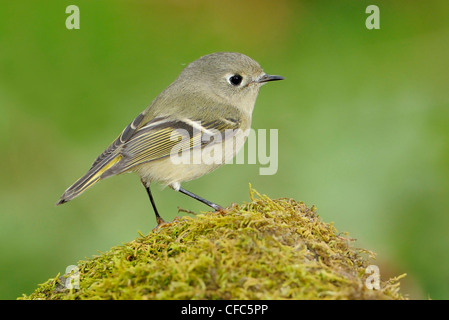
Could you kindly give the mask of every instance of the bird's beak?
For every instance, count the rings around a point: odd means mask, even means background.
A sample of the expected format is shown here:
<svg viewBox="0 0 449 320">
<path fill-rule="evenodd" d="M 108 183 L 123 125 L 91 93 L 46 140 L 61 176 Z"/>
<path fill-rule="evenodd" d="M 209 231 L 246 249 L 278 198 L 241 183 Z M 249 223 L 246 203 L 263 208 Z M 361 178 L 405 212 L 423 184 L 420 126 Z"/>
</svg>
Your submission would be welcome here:
<svg viewBox="0 0 449 320">
<path fill-rule="evenodd" d="M 257 80 L 255 81 L 258 83 L 265 83 L 265 82 L 281 80 L 285 79 L 284 77 L 276 75 L 271 75 L 265 74 L 262 76 Z"/>
</svg>

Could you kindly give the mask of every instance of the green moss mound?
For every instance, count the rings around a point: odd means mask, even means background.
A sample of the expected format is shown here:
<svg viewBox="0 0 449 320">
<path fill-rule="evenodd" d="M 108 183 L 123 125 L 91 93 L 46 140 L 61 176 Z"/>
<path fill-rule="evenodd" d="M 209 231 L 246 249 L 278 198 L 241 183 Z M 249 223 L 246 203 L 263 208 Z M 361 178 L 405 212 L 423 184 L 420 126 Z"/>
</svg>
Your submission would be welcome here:
<svg viewBox="0 0 449 320">
<path fill-rule="evenodd" d="M 338 233 L 333 225 L 321 221 L 314 207 L 308 208 L 304 203 L 289 199 L 273 200 L 250 189 L 251 203 L 236 205 L 219 212 L 201 214 L 194 217 L 182 217 L 146 235 L 141 235 L 135 240 L 113 248 L 107 252 L 88 260 L 79 262 L 79 289 L 66 289 L 64 276 L 51 279 L 41 285 L 29 296 L 24 295 L 21 299 L 404 299 L 399 292 L 398 278 L 380 282 L 380 289 L 370 289 L 364 284 L 368 276 L 365 272 L 373 257 L 370 251 L 353 247 L 351 239 L 345 234 Z"/>
</svg>

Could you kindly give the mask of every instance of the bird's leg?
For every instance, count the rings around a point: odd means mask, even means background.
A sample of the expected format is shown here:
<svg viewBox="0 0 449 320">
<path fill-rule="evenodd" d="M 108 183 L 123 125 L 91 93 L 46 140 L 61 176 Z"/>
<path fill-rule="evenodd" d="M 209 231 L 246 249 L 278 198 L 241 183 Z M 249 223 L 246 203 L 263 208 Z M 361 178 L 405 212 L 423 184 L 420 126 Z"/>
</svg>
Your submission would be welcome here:
<svg viewBox="0 0 449 320">
<path fill-rule="evenodd" d="M 223 209 L 222 207 L 203 198 L 195 194 L 180 187 L 179 187 L 178 191 L 182 193 L 207 205 L 211 207 L 217 211 Z"/>
<path fill-rule="evenodd" d="M 148 183 L 148 185 L 142 181 L 142 183 L 144 186 L 146 190 L 153 208 L 156 218 L 157 223 L 157 227 L 158 227 L 165 223 L 164 219 L 160 216 L 156 207 L 152 194 L 150 188 Z"/>
</svg>

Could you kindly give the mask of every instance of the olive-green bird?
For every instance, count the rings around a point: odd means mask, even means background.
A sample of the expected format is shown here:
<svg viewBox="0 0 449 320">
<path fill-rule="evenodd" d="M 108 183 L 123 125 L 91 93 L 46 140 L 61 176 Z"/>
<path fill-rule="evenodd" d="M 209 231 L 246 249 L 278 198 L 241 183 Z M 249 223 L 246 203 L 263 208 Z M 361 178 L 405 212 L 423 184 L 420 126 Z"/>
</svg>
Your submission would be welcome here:
<svg viewBox="0 0 449 320">
<path fill-rule="evenodd" d="M 127 172 L 136 172 L 140 177 L 142 183 L 146 189 L 156 216 L 157 225 L 162 225 L 164 221 L 159 214 L 150 190 L 150 184 L 155 181 L 200 201 L 216 210 L 222 209 L 222 207 L 182 188 L 180 183 L 198 178 L 224 164 L 226 159 L 233 158 L 243 144 L 243 142 L 225 150 L 225 143 L 231 139 L 238 141 L 241 136 L 244 143 L 246 137 L 245 133 L 250 129 L 253 109 L 261 86 L 269 81 L 282 80 L 281 76 L 267 75 L 256 61 L 243 54 L 230 52 L 219 52 L 204 56 L 189 64 L 180 74 L 177 79 L 156 97 L 151 104 L 130 123 L 119 136 L 93 163 L 88 172 L 66 190 L 57 203 L 59 205 L 72 200 L 99 181 L 111 176 Z M 178 157 L 186 151 L 210 151 L 214 147 L 215 153 L 222 161 L 187 161 Z M 220 156 L 217 151 L 217 143 L 224 150 Z"/>
</svg>

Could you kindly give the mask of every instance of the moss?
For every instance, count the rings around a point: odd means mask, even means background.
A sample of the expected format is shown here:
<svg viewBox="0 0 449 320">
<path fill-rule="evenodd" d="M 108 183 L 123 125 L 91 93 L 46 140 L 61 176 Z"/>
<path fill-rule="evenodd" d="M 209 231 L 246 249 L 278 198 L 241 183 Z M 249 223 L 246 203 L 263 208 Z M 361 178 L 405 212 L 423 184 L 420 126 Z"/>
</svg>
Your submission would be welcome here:
<svg viewBox="0 0 449 320">
<path fill-rule="evenodd" d="M 380 290 L 367 289 L 365 271 L 373 258 L 373 252 L 353 247 L 353 240 L 343 233 L 338 233 L 333 224 L 322 222 L 316 212 L 315 207 L 308 208 L 304 203 L 285 198 L 274 200 L 260 194 L 250 188 L 251 202 L 231 207 L 219 212 L 210 212 L 192 217 L 184 216 L 146 235 L 141 234 L 136 239 L 78 264 L 80 284 L 80 289 L 67 289 L 63 286 L 64 276 L 51 279 L 41 285 L 30 295 L 24 295 L 19 299 L 404 299 L 399 292 L 398 278 L 380 282 Z"/>
</svg>

